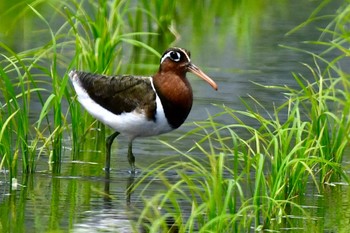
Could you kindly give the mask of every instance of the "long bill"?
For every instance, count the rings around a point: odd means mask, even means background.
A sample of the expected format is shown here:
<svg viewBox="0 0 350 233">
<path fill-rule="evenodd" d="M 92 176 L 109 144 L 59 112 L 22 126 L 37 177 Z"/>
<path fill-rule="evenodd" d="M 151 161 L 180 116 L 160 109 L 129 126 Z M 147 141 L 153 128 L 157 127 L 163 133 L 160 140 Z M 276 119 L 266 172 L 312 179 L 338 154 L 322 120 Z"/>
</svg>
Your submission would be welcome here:
<svg viewBox="0 0 350 233">
<path fill-rule="evenodd" d="M 196 66 L 194 64 L 190 63 L 188 66 L 188 70 L 192 73 L 203 79 L 205 81 L 210 85 L 211 85 L 213 89 L 218 90 L 218 87 L 216 83 L 200 69 Z"/>
</svg>

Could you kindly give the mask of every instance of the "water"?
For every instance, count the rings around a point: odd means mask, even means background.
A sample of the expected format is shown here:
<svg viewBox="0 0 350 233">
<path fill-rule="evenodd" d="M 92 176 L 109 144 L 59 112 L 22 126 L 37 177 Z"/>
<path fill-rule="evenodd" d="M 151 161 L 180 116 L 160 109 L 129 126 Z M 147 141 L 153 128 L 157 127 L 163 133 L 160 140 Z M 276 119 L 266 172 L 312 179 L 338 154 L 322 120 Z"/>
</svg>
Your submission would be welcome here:
<svg viewBox="0 0 350 233">
<path fill-rule="evenodd" d="M 245 109 L 240 99 L 249 100 L 249 95 L 256 98 L 269 111 L 273 110 L 274 105 L 279 105 L 284 99 L 283 94 L 278 91 L 264 88 L 254 84 L 256 82 L 265 85 L 285 85 L 297 87 L 291 72 L 308 74 L 307 69 L 300 63 L 305 62 L 309 63 L 313 61 L 309 55 L 284 48 L 278 45 L 285 45 L 308 49 L 317 52 L 320 48 L 301 42 L 317 39 L 319 34 L 315 28 L 324 26 L 327 21 L 319 21 L 312 24 L 290 36 L 286 36 L 286 33 L 307 19 L 311 13 L 319 3 L 318 1 L 286 1 L 274 4 L 264 1 L 250 12 L 243 5 L 234 12 L 241 17 L 225 17 L 215 16 L 214 26 L 210 25 L 206 16 L 211 14 L 210 6 L 195 6 L 192 11 L 185 3 L 183 9 L 179 5 L 176 27 L 181 37 L 174 44 L 191 50 L 193 63 L 199 66 L 218 83 L 220 89 L 216 92 L 201 80 L 190 75 L 195 97 L 193 109 L 187 120 L 188 124 L 173 132 L 162 136 L 135 140 L 134 146 L 137 168 L 142 169 L 166 156 L 171 156 L 177 154 L 158 140 L 172 143 L 181 150 L 185 151 L 192 147 L 195 138 L 173 142 L 181 135 L 194 127 L 191 122 L 205 119 L 208 115 L 221 111 L 210 103 L 228 106 L 237 109 Z M 139 197 L 140 193 L 144 186 L 140 186 L 131 194 L 125 191 L 133 183 L 128 172 L 129 166 L 126 158 L 127 146 L 125 138 L 119 137 L 113 145 L 113 154 L 118 155 L 111 158 L 112 170 L 109 177 L 105 177 L 102 169 L 104 160 L 101 152 L 92 151 L 84 152 L 92 158 L 88 161 L 71 161 L 70 157 L 69 142 L 66 142 L 66 154 L 60 176 L 53 176 L 48 171 L 47 158 L 42 157 L 38 167 L 38 172 L 19 182 L 25 186 L 18 186 L 16 190 L 9 192 L 5 183 L 0 183 L 0 211 L 1 215 L 0 231 L 21 232 L 47 232 L 71 229 L 75 232 L 130 232 L 138 216 L 134 209 L 142 208 L 142 202 Z M 326 232 L 347 231 L 349 190 L 346 186 L 339 185 L 334 187 L 330 186 L 324 196 L 309 195 L 305 197 L 305 208 L 314 208 L 315 218 L 323 228 L 313 230 Z M 160 182 L 147 188 L 145 195 L 150 197 L 163 188 Z M 333 13 L 338 6 L 338 1 L 334 1 L 323 13 Z M 193 17 L 201 17 L 203 24 L 193 23 Z M 230 118 L 221 120 L 229 122 Z M 241 31 L 238 27 L 245 27 Z"/>
</svg>

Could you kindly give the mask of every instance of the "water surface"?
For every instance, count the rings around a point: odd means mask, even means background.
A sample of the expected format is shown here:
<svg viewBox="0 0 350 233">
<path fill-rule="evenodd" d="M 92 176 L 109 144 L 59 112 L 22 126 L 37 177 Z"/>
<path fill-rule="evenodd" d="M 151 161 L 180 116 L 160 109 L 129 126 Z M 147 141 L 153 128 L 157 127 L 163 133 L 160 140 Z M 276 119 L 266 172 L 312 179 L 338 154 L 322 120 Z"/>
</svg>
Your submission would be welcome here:
<svg viewBox="0 0 350 233">
<path fill-rule="evenodd" d="M 188 75 L 193 87 L 195 99 L 193 107 L 186 124 L 175 131 L 161 136 L 135 140 L 133 145 L 137 166 L 140 170 L 165 157 L 176 155 L 175 151 L 163 144 L 159 140 L 168 142 L 185 151 L 193 146 L 195 136 L 175 142 L 176 139 L 195 126 L 191 122 L 206 119 L 208 115 L 222 111 L 211 104 L 224 105 L 237 109 L 245 109 L 240 98 L 249 101 L 250 96 L 256 97 L 268 112 L 284 101 L 283 93 L 256 85 L 255 82 L 265 85 L 287 85 L 291 87 L 297 87 L 291 72 L 308 75 L 308 70 L 300 63 L 312 63 L 312 59 L 309 55 L 281 47 L 280 45 L 292 46 L 318 52 L 321 48 L 302 42 L 318 39 L 319 33 L 315 27 L 324 27 L 327 21 L 318 21 L 289 36 L 286 33 L 307 19 L 318 4 L 318 1 L 286 1 L 274 4 L 266 0 L 254 7 L 237 4 L 235 9 L 223 11 L 222 15 L 214 15 L 209 5 L 179 5 L 177 10 L 176 29 L 180 37 L 173 44 L 191 50 L 193 63 L 200 67 L 217 82 L 219 89 L 216 93 L 206 83 L 192 75 Z M 125 191 L 132 183 L 129 172 L 129 167 L 126 156 L 127 150 L 126 138 L 119 137 L 113 145 L 112 170 L 109 177 L 105 177 L 103 169 L 104 155 L 99 151 L 83 151 L 85 160 L 72 162 L 69 138 L 65 143 L 65 156 L 61 174 L 53 175 L 48 171 L 47 158 L 41 158 L 37 173 L 26 177 L 18 177 L 22 186 L 18 186 L 16 190 L 10 192 L 5 183 L 0 183 L 0 204 L 1 220 L 0 231 L 9 232 L 37 232 L 64 231 L 71 229 L 75 232 L 130 232 L 138 215 L 135 209 L 142 208 L 142 202 L 139 196 L 144 186 L 140 186 L 130 195 Z M 324 196 L 316 195 L 315 189 L 310 188 L 310 194 L 305 197 L 305 208 L 313 208 L 317 227 L 316 231 L 332 232 L 346 229 L 348 224 L 344 216 L 348 216 L 349 212 L 348 208 L 349 192 L 346 186 L 331 186 Z M 145 195 L 150 197 L 163 188 L 160 181 L 147 188 Z M 324 13 L 334 13 L 338 6 L 337 0 L 324 9 Z M 220 118 L 221 122 L 230 123 L 232 118 Z M 308 229 L 285 229 L 296 232 L 309 230 Z M 6 178 L 5 172 L 1 177 Z M 32 41 L 25 41 L 26 45 Z M 4 34 L 0 38 L 5 39 Z"/>
</svg>

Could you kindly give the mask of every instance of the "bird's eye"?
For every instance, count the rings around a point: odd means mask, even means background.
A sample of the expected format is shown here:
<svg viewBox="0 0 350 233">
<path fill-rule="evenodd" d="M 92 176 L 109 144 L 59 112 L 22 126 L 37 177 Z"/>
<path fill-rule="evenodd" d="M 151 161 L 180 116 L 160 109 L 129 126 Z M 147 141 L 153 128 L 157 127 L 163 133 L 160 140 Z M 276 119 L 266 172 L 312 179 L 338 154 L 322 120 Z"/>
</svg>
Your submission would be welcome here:
<svg viewBox="0 0 350 233">
<path fill-rule="evenodd" d="M 180 52 L 172 50 L 165 52 L 161 59 L 161 64 L 168 58 L 173 61 L 176 62 L 181 62 L 179 61 L 183 58 L 181 56 L 185 55 L 180 53 L 182 52 Z M 188 58 L 189 60 L 189 57 Z"/>
<path fill-rule="evenodd" d="M 177 52 L 171 51 L 169 55 L 172 60 L 176 62 L 180 61 L 180 59 L 181 57 L 179 52 Z"/>
</svg>

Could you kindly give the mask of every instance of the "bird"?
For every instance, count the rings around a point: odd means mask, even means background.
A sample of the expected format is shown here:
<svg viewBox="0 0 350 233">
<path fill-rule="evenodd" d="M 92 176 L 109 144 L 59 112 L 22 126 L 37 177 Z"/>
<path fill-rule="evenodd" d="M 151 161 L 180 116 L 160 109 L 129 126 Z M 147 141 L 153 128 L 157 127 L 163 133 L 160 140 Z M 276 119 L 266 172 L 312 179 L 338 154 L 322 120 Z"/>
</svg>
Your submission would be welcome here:
<svg viewBox="0 0 350 233">
<path fill-rule="evenodd" d="M 69 74 L 79 102 L 91 115 L 114 130 L 114 133 L 106 138 L 106 159 L 105 170 L 109 172 L 110 168 L 111 146 L 115 138 L 120 134 L 128 137 L 128 152 L 127 156 L 131 169 L 131 173 L 135 174 L 135 159 L 132 149 L 132 144 L 134 139 L 140 137 L 145 137 L 163 134 L 178 128 L 183 124 L 190 112 L 193 102 L 193 93 L 192 88 L 186 76 L 186 72 L 191 72 L 208 83 L 214 90 L 218 90 L 217 84 L 199 68 L 191 62 L 189 51 L 183 48 L 173 47 L 166 50 L 161 57 L 158 71 L 152 76 L 122 75 L 111 76 L 75 70 L 71 70 Z"/>
</svg>

